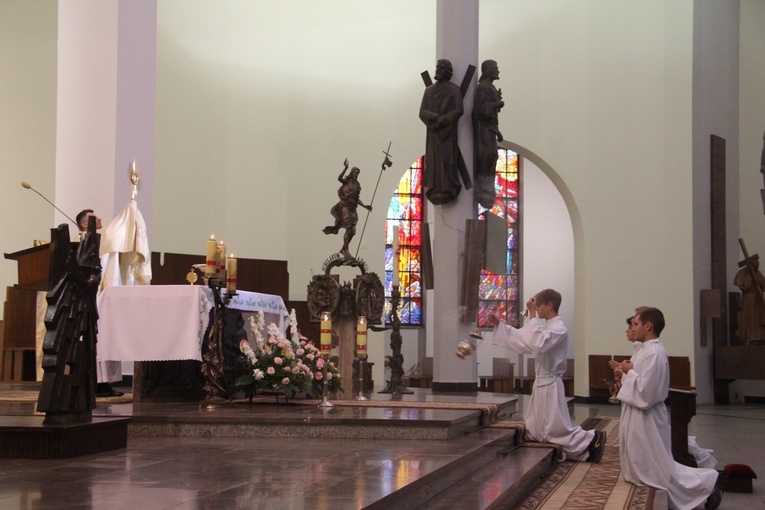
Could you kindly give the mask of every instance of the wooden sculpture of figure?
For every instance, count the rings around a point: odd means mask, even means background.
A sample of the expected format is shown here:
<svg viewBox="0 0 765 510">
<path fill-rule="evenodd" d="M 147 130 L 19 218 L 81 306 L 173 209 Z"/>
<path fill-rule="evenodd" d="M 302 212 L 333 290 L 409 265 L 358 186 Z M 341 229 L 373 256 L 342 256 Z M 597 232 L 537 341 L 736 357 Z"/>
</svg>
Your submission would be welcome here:
<svg viewBox="0 0 765 510">
<path fill-rule="evenodd" d="M 340 252 L 346 259 L 353 258 L 349 251 L 350 242 L 355 234 L 358 221 L 357 207 L 361 206 L 372 212 L 372 206 L 364 204 L 360 198 L 361 187 L 358 178 L 360 171 L 358 167 L 353 167 L 348 175 L 346 175 L 349 165 L 347 158 L 344 162 L 344 167 L 338 178 L 341 185 L 338 191 L 339 202 L 332 207 L 331 213 L 335 220 L 334 225 L 327 226 L 322 230 L 326 234 L 337 234 L 341 228 L 345 229 L 345 233 L 343 238 L 344 242 Z"/>
<path fill-rule="evenodd" d="M 475 168 L 474 166 L 475 197 L 479 204 L 488 210 L 492 208 L 496 195 L 494 184 L 497 159 L 497 142 L 504 140 L 498 128 L 498 113 L 504 105 L 502 98 L 501 89 L 496 88 L 492 82 L 499 78 L 499 70 L 495 60 L 485 60 L 481 66 L 481 76 L 475 91 L 473 113 Z"/>
<path fill-rule="evenodd" d="M 759 256 L 755 254 L 738 263 L 740 269 L 734 279 L 734 283 L 741 291 L 741 301 L 738 313 L 738 329 L 736 334 L 746 345 L 755 344 L 765 344 L 765 300 L 762 295 L 765 288 L 765 278 L 759 270 Z"/>
<path fill-rule="evenodd" d="M 459 162 L 460 158 L 458 143 L 458 122 L 464 111 L 463 102 L 463 95 L 460 87 L 450 81 L 454 72 L 450 60 L 440 59 L 437 63 L 435 74 L 435 83 L 427 87 L 424 92 L 419 114 L 420 118 L 427 127 L 425 162 L 423 176 L 423 185 L 426 190 L 426 196 L 434 205 L 444 204 L 455 200 L 461 189 Z"/>
<path fill-rule="evenodd" d="M 50 289 L 46 298 L 48 305 L 45 321 L 47 331 L 44 339 L 42 367 L 44 372 L 36 411 L 46 413 L 45 424 L 55 424 L 91 421 L 92 411 L 96 406 L 96 345 L 97 321 L 96 296 L 101 278 L 99 251 L 100 235 L 96 233 L 96 218 L 90 215 L 87 230 L 80 244 L 70 243 L 68 226 L 64 224 L 52 231 L 53 252 L 49 280 Z"/>
</svg>

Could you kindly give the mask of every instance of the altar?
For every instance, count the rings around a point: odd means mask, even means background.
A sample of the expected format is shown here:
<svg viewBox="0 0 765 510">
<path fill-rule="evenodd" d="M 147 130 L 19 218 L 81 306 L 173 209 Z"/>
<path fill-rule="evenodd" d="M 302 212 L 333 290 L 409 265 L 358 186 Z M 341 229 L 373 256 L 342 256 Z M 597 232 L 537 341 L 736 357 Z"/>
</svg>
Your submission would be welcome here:
<svg viewBox="0 0 765 510">
<path fill-rule="evenodd" d="M 139 361 L 202 360 L 201 351 L 205 333 L 209 327 L 210 313 L 214 305 L 212 290 L 201 285 L 153 285 L 149 286 L 108 286 L 98 299 L 99 312 L 97 354 L 98 361 Z M 288 325 L 289 313 L 281 296 L 244 291 L 237 291 L 228 304 L 228 308 L 250 315 L 263 311 L 266 324 L 275 323 L 283 332 Z M 247 326 L 248 338 L 253 339 Z"/>
</svg>

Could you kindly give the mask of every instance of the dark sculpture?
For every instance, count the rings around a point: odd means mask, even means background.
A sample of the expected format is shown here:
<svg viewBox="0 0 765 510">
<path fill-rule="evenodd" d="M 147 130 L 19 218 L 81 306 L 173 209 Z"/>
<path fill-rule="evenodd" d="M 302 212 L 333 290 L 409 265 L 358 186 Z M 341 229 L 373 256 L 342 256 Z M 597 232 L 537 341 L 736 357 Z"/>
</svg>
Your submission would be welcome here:
<svg viewBox="0 0 765 510">
<path fill-rule="evenodd" d="M 361 187 L 358 178 L 360 171 L 358 167 L 353 167 L 348 175 L 346 175 L 349 165 L 347 158 L 344 162 L 344 168 L 338 178 L 342 185 L 338 190 L 339 202 L 331 208 L 331 213 L 335 220 L 334 225 L 327 226 L 322 231 L 326 234 L 337 234 L 341 228 L 345 229 L 345 233 L 343 238 L 344 242 L 340 252 L 347 260 L 353 258 L 349 251 L 350 242 L 355 234 L 356 228 L 358 221 L 357 207 L 361 206 L 371 212 L 372 206 L 368 206 L 363 203 L 360 198 Z"/>
<path fill-rule="evenodd" d="M 334 315 L 340 301 L 341 293 L 340 286 L 336 278 L 328 274 L 322 275 L 314 275 L 311 282 L 307 287 L 307 303 L 311 319 L 315 321 L 320 321 L 322 312 L 329 312 Z"/>
<path fill-rule="evenodd" d="M 202 359 L 201 372 L 205 381 L 203 388 L 206 394 L 201 404 L 201 408 L 212 408 L 219 404 L 230 403 L 232 395 L 231 384 L 234 375 L 226 372 L 226 352 L 225 330 L 224 326 L 228 303 L 232 297 L 232 293 L 226 293 L 223 297 L 221 291 L 222 287 L 221 282 L 210 279 L 207 284 L 213 291 L 214 304 L 212 325 L 206 336 L 202 351 Z M 238 345 L 238 341 L 234 340 L 235 345 Z M 237 363 L 233 361 L 229 363 Z"/>
<path fill-rule="evenodd" d="M 738 313 L 738 329 L 735 335 L 742 340 L 745 345 L 765 344 L 765 300 L 763 296 L 765 289 L 765 278 L 759 270 L 759 256 L 755 254 L 739 262 L 740 269 L 735 276 L 733 283 L 741 290 L 741 301 Z"/>
<path fill-rule="evenodd" d="M 474 176 L 475 188 L 474 195 L 477 201 L 483 208 L 492 209 L 496 194 L 494 185 L 497 159 L 497 142 L 504 140 L 498 126 L 498 113 L 504 105 L 502 98 L 501 89 L 496 88 L 492 82 L 499 78 L 499 70 L 495 60 L 485 60 L 481 66 L 481 76 L 475 91 L 473 112 L 474 142 Z"/>
<path fill-rule="evenodd" d="M 437 63 L 435 75 L 436 82 L 431 85 L 429 76 L 423 72 L 423 78 L 427 86 L 423 96 L 419 114 L 420 118 L 427 127 L 426 148 L 423 181 L 427 198 L 435 205 L 448 203 L 456 199 L 461 189 L 460 177 L 466 189 L 470 189 L 472 185 L 458 146 L 458 122 L 464 111 L 463 99 L 470 81 L 463 80 L 463 87 L 458 86 L 450 81 L 453 74 L 452 64 L 449 60 L 441 59 Z M 472 78 L 472 72 L 475 68 L 471 65 L 465 78 Z"/>
<path fill-rule="evenodd" d="M 462 189 L 457 168 L 459 156 L 457 125 L 464 110 L 459 86 L 450 81 L 453 74 L 452 64 L 447 60 L 443 59 L 438 61 L 435 74 L 436 83 L 426 88 L 424 92 L 419 115 L 421 120 L 427 125 L 425 166 L 423 180 L 428 199 L 435 204 L 441 204 L 453 201 Z"/>
<path fill-rule="evenodd" d="M 358 314 L 366 316 L 369 325 L 380 324 L 384 306 L 384 287 L 378 276 L 374 273 L 365 273 L 357 278 L 357 285 L 355 299 L 355 303 Z"/>
<path fill-rule="evenodd" d="M 390 316 L 391 328 L 390 345 L 392 354 L 385 357 L 388 359 L 391 370 L 391 379 L 379 393 L 386 394 L 400 395 L 405 394 L 413 394 L 413 391 L 407 388 L 403 383 L 404 368 L 403 365 L 404 359 L 401 351 L 402 343 L 402 337 L 400 333 L 401 322 L 398 313 L 398 308 L 400 300 L 399 294 L 397 286 L 393 286 L 391 298 L 391 312 Z"/>
<path fill-rule="evenodd" d="M 62 224 L 56 229 L 52 229 L 51 242 L 51 260 L 49 276 L 49 291 L 46 298 L 48 306 L 45 318 L 46 334 L 44 341 L 42 366 L 44 373 L 37 405 L 37 411 L 46 413 L 44 424 L 57 424 L 92 421 L 92 411 L 95 407 L 97 319 L 96 297 L 101 278 L 101 270 L 99 254 L 100 234 L 96 233 L 96 217 L 90 217 L 87 232 L 80 243 L 71 243 L 67 224 Z"/>
</svg>

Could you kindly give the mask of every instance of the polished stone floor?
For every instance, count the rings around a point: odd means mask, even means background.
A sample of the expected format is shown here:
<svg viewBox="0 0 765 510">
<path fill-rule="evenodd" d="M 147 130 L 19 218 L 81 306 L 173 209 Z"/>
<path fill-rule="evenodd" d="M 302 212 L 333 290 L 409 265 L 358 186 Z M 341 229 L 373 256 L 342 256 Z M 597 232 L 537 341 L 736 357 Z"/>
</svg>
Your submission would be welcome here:
<svg viewBox="0 0 765 510">
<path fill-rule="evenodd" d="M 449 440 L 418 440 L 186 437 L 130 436 L 126 449 L 62 460 L 0 460 L 0 509 L 140 509 L 144 510 L 175 509 L 344 509 L 360 508 L 427 472 L 431 472 L 476 448 L 501 431 L 484 429 Z M 765 473 L 765 405 L 741 405 L 737 406 L 699 406 L 690 427 L 700 446 L 713 449 L 720 468 L 729 463 L 747 463 L 762 477 Z M 755 494 L 725 494 L 721 509 L 744 509 L 765 508 L 765 498 L 758 479 L 754 481 Z M 573 404 L 573 421 L 578 424 L 591 415 L 619 415 L 619 406 Z M 13 414 L 24 411 L 21 405 L 7 404 L 0 407 Z M 126 408 L 100 406 L 100 412 L 122 414 Z M 524 402 L 521 398 L 515 418 L 522 416 Z"/>
</svg>

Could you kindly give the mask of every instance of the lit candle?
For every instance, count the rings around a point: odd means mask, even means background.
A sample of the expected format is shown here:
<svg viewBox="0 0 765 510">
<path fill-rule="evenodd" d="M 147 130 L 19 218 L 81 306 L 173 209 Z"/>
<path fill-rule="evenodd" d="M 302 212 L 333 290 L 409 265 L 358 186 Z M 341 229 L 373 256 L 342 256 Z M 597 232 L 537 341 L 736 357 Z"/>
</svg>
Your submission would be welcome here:
<svg viewBox="0 0 765 510">
<path fill-rule="evenodd" d="M 225 270 L 226 258 L 226 245 L 222 241 L 218 243 L 217 251 L 217 255 L 216 257 L 217 261 L 216 274 L 220 274 Z"/>
<path fill-rule="evenodd" d="M 211 235 L 207 243 L 205 276 L 209 277 L 215 274 L 217 263 L 216 259 L 217 247 L 217 243 L 215 239 L 214 235 Z"/>
<path fill-rule="evenodd" d="M 392 285 L 397 287 L 399 284 L 399 247 L 398 243 L 399 235 L 399 226 L 397 225 L 393 227 L 393 231 L 392 248 L 393 252 L 392 269 Z"/>
<path fill-rule="evenodd" d="M 237 274 L 237 259 L 232 255 L 227 258 L 226 262 L 227 284 L 227 292 L 230 296 L 236 292 Z"/>
<path fill-rule="evenodd" d="M 357 353 L 358 358 L 367 358 L 367 322 L 366 317 L 362 315 L 363 316 L 359 316 L 357 324 L 357 335 L 356 339 Z"/>
<path fill-rule="evenodd" d="M 323 312 L 321 316 L 320 335 L 320 347 L 321 355 L 327 358 L 331 355 L 332 333 L 331 315 L 330 312 Z"/>
</svg>

